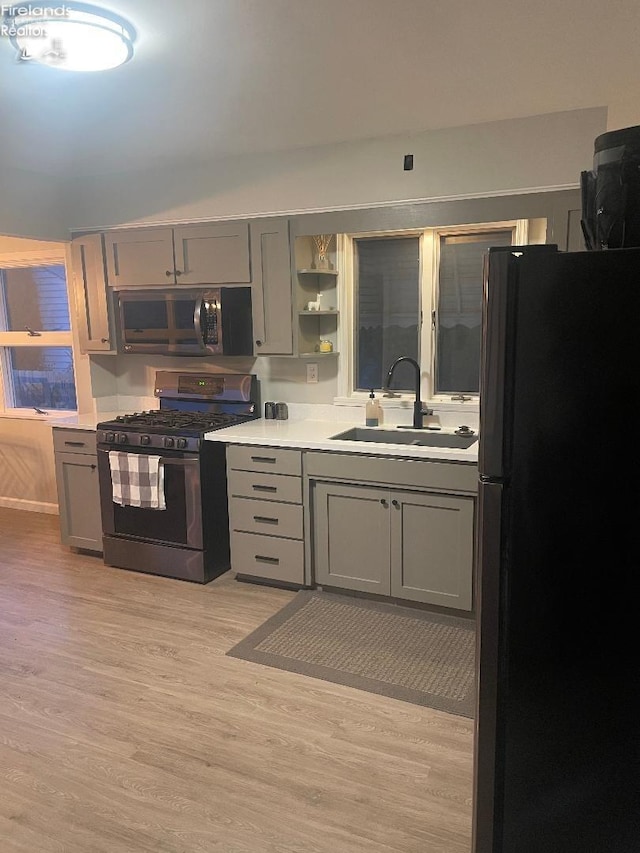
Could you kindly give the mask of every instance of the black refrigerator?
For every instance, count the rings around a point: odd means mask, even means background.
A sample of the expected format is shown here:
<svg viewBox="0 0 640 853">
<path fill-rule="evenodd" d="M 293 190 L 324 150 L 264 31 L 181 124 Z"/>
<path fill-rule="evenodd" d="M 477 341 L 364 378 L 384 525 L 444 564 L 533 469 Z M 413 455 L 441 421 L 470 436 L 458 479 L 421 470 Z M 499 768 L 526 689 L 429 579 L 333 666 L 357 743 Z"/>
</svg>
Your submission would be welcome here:
<svg viewBox="0 0 640 853">
<path fill-rule="evenodd" d="M 640 249 L 563 253 L 553 246 L 491 248 L 485 262 L 482 357 L 477 560 L 478 663 L 479 677 L 474 778 L 473 853 L 629 853 L 640 850 L 640 423 L 637 412 L 640 393 Z"/>
</svg>

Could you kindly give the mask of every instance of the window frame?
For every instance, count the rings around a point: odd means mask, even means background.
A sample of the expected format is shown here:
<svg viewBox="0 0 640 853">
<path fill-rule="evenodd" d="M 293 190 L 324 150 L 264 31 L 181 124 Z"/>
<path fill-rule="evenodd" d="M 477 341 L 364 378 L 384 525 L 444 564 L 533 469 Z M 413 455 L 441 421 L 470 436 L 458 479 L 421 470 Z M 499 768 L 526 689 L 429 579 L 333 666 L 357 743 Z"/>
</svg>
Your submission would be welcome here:
<svg viewBox="0 0 640 853">
<path fill-rule="evenodd" d="M 479 394 L 465 394 L 463 400 L 452 394 L 435 394 L 435 371 L 437 326 L 439 249 L 441 237 L 496 231 L 512 230 L 512 245 L 527 245 L 529 235 L 529 219 L 514 219 L 415 229 L 380 230 L 337 235 L 337 269 L 339 276 L 339 305 L 341 322 L 338 337 L 341 356 L 337 379 L 337 396 L 333 402 L 338 405 L 359 405 L 368 398 L 368 392 L 355 390 L 357 331 L 355 327 L 356 310 L 355 241 L 362 238 L 416 236 L 420 237 L 419 350 L 419 361 L 421 369 L 421 399 L 442 409 L 457 409 L 463 404 L 468 408 L 477 410 L 479 406 Z M 403 392 L 392 398 L 381 398 L 384 408 L 407 408 L 414 401 L 414 393 Z"/>
<path fill-rule="evenodd" d="M 41 333 L 36 337 L 32 336 L 26 331 L 5 331 L 7 319 L 4 288 L 0 285 L 0 417 L 35 419 L 50 417 L 59 418 L 76 414 L 79 409 L 67 410 L 57 409 L 48 411 L 45 416 L 31 409 L 12 405 L 14 397 L 8 349 L 27 347 L 68 347 L 71 352 L 76 390 L 76 398 L 78 402 L 78 386 L 76 356 L 73 335 L 73 314 L 69 288 L 69 269 L 67 253 L 63 245 L 59 251 L 49 250 L 28 251 L 17 253 L 3 253 L 0 257 L 0 270 L 34 267 L 52 265 L 64 265 L 67 285 L 66 292 L 71 328 L 67 331 L 47 331 L 33 330 Z"/>
</svg>

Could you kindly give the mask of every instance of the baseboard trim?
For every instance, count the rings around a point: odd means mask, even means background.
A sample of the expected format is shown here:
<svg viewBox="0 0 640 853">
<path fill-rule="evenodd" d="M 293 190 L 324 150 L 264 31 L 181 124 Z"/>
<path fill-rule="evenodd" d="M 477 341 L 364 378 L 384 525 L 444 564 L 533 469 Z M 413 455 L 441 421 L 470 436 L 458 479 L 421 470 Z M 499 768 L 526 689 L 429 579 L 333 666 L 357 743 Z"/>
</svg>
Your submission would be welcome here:
<svg viewBox="0 0 640 853">
<path fill-rule="evenodd" d="M 54 503 L 16 498 L 4 497 L 0 497 L 0 507 L 14 509 L 18 509 L 27 511 L 58 515 L 59 511 L 58 504 Z"/>
</svg>

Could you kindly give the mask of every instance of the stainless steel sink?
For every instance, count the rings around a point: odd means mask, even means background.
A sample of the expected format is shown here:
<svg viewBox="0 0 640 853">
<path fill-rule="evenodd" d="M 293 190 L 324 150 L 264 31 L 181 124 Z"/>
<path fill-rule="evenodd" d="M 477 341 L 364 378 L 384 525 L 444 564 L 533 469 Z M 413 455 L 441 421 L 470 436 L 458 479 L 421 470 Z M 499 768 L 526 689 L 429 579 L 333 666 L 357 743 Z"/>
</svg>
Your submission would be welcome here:
<svg viewBox="0 0 640 853">
<path fill-rule="evenodd" d="M 404 445 L 430 447 L 441 447 L 463 449 L 470 447 L 478 439 L 478 435 L 457 435 L 448 433 L 412 431 L 382 430 L 377 428 L 355 427 L 330 437 L 331 440 L 352 441 L 397 444 Z"/>
</svg>

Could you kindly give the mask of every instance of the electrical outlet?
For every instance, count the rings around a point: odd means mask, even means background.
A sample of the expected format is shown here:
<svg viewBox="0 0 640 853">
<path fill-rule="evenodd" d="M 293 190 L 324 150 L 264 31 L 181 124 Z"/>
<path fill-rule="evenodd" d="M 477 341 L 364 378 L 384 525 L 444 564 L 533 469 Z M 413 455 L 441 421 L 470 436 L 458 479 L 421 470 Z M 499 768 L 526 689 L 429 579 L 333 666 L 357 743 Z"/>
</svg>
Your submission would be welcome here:
<svg viewBox="0 0 640 853">
<path fill-rule="evenodd" d="M 318 383 L 318 363 L 307 363 L 306 368 L 306 383 Z"/>
</svg>

